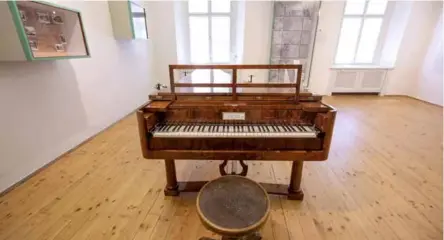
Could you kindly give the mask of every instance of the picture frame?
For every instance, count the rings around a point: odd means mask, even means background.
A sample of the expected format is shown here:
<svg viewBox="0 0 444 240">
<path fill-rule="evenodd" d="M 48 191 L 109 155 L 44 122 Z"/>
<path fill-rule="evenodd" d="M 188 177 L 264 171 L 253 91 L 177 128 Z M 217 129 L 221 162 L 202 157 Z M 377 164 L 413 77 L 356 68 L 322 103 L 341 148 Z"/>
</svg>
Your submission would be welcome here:
<svg viewBox="0 0 444 240">
<path fill-rule="evenodd" d="M 21 20 L 23 21 L 21 22 L 26 22 L 27 20 L 27 16 L 25 11 L 23 10 L 19 10 Z"/>
<path fill-rule="evenodd" d="M 35 37 L 36 36 L 36 32 L 35 27 L 31 26 L 24 26 L 24 29 L 27 36 L 31 36 Z"/>
<path fill-rule="evenodd" d="M 50 24 L 51 23 L 49 15 L 47 12 L 36 12 L 38 21 L 40 23 L 46 24 Z"/>
<path fill-rule="evenodd" d="M 64 24 L 64 20 L 63 20 L 62 16 L 54 14 L 51 17 L 52 23 L 55 24 L 60 24 L 58 25 Z"/>
<path fill-rule="evenodd" d="M 54 46 L 57 52 L 64 52 L 65 50 L 64 45 L 62 44 L 55 44 L 55 46 Z"/>
<path fill-rule="evenodd" d="M 67 43 L 66 39 L 63 33 L 60 33 L 59 35 L 59 39 L 60 43 L 66 45 Z"/>
<path fill-rule="evenodd" d="M 38 41 L 36 40 L 29 40 L 29 44 L 31 48 L 31 50 L 36 51 L 38 50 Z"/>
</svg>

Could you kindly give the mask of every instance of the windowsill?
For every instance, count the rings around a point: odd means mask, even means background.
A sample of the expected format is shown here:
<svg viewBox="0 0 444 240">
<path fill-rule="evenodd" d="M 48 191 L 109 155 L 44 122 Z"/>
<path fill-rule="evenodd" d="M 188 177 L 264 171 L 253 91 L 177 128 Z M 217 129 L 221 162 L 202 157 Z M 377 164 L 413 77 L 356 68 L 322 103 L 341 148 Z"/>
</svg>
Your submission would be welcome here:
<svg viewBox="0 0 444 240">
<path fill-rule="evenodd" d="M 340 64 L 336 64 L 332 66 L 331 69 L 385 69 L 389 70 L 394 69 L 394 66 L 390 66 L 374 65 L 360 65 L 356 64 L 354 65 Z"/>
</svg>

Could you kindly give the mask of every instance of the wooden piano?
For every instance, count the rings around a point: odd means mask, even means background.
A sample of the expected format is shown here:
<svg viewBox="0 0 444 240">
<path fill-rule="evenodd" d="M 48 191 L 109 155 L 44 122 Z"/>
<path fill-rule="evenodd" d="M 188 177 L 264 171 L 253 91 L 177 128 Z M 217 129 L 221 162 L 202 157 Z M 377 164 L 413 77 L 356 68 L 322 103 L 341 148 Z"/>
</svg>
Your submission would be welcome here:
<svg viewBox="0 0 444 240">
<path fill-rule="evenodd" d="M 165 159 L 167 185 L 164 191 L 165 195 L 174 196 L 185 191 L 198 191 L 206 182 L 178 182 L 176 178 L 175 160 L 221 160 L 220 171 L 222 175 L 227 174 L 225 170 L 228 160 L 239 160 L 242 167 L 241 175 L 246 176 L 249 166 L 243 161 L 292 161 L 291 178 L 288 186 L 262 183 L 266 190 L 273 194 L 286 194 L 289 199 L 303 200 L 303 192 L 300 186 L 304 161 L 322 161 L 327 159 L 333 132 L 336 110 L 332 107 L 322 102 L 322 97 L 306 92 L 300 92 L 302 65 L 169 65 L 170 91 L 149 95 L 150 101 L 137 110 L 137 115 L 141 149 L 145 159 Z M 275 74 L 286 77 L 274 82 L 261 79 L 253 81 L 253 75 L 245 76 L 245 71 L 260 71 L 265 72 L 264 76 Z"/>
</svg>

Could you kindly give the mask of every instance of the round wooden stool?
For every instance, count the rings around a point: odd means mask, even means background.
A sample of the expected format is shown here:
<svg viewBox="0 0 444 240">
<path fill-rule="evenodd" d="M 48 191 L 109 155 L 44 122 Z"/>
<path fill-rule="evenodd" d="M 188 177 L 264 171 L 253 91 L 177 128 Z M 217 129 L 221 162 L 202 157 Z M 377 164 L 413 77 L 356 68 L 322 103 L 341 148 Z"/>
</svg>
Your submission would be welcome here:
<svg viewBox="0 0 444 240">
<path fill-rule="evenodd" d="M 226 175 L 211 181 L 204 185 L 197 196 L 197 211 L 200 218 L 205 227 L 211 231 L 223 236 L 222 239 L 261 239 L 257 232 L 264 224 L 268 218 L 270 207 L 270 203 L 267 192 L 261 185 L 252 180 L 245 177 L 234 175 Z"/>
</svg>

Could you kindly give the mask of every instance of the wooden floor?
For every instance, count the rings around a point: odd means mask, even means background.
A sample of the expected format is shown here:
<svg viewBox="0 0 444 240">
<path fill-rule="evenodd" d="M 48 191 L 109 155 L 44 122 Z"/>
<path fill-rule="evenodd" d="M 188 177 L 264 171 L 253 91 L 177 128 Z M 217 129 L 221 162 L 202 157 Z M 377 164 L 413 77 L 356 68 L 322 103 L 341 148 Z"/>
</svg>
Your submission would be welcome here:
<svg viewBox="0 0 444 240">
<path fill-rule="evenodd" d="M 443 239 L 442 226 L 442 108 L 426 104 L 412 99 L 400 97 L 335 96 L 327 98 L 327 102 L 337 107 L 338 113 L 329 161 L 304 164 L 303 188 L 305 192 L 305 201 L 289 201 L 282 197 L 273 196 L 271 217 L 262 231 L 264 239 L 403 239 Z M 0 198 L 0 239 L 161 239 L 197 239 L 202 236 L 212 236 L 199 222 L 195 208 L 195 194 L 183 194 L 177 198 L 163 196 L 162 189 L 165 183 L 163 162 L 142 159 L 139 147 L 136 118 L 132 115 L 77 149 L 4 196 Z M 249 176 L 255 180 L 286 183 L 289 176 L 289 162 L 248 162 L 251 168 Z M 218 175 L 217 162 L 182 161 L 177 164 L 179 179 L 201 180 L 214 178 Z"/>
</svg>

